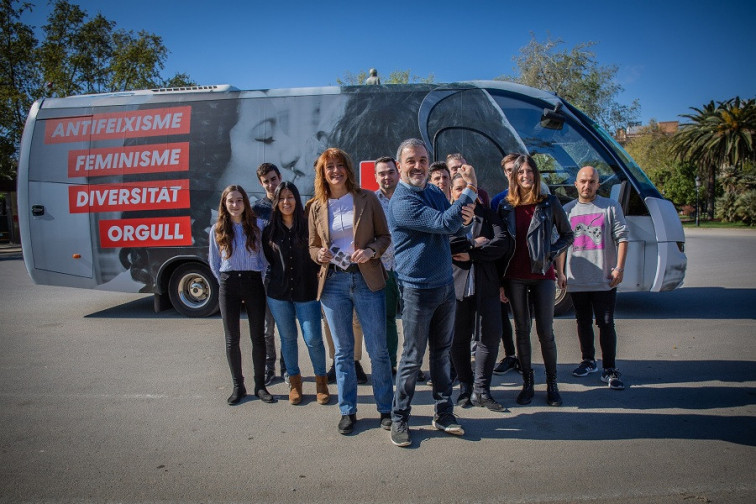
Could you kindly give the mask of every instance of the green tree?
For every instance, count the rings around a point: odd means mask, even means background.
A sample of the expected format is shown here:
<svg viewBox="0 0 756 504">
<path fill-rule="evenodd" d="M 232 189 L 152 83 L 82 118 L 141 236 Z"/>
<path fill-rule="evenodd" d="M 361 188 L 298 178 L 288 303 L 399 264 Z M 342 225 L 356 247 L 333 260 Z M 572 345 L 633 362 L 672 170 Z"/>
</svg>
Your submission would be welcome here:
<svg viewBox="0 0 756 504">
<path fill-rule="evenodd" d="M 683 124 L 674 138 L 674 151 L 679 160 L 694 163 L 706 177 L 707 203 L 707 212 L 710 218 L 714 217 L 716 197 L 716 185 L 718 173 L 730 166 L 734 168 L 735 173 L 741 172 L 744 164 L 753 162 L 756 158 L 753 142 L 753 137 L 756 130 L 756 106 L 754 99 L 742 100 L 737 97 L 716 104 L 712 101 L 700 108 L 691 107 L 694 113 L 681 115 L 691 122 Z"/>
<path fill-rule="evenodd" d="M 108 20 L 99 13 L 91 20 L 83 24 L 77 38 L 78 45 L 76 53 L 73 57 L 73 62 L 80 70 L 81 79 L 86 93 L 98 93 L 109 90 L 112 72 L 110 65 L 114 54 L 113 41 L 113 30 L 116 23 Z"/>
<path fill-rule="evenodd" d="M 693 164 L 680 162 L 676 157 L 673 151 L 673 141 L 671 136 L 663 132 L 656 122 L 652 120 L 649 125 L 640 128 L 636 135 L 624 146 L 628 152 L 665 196 L 677 206 L 694 205 L 696 196 L 695 189 L 695 182 L 696 170 Z"/>
<path fill-rule="evenodd" d="M 53 9 L 48 17 L 47 22 L 42 28 L 45 35 L 44 41 L 38 51 L 38 56 L 43 75 L 51 95 L 56 96 L 66 96 L 83 93 L 86 87 L 82 81 L 81 70 L 80 66 L 82 59 L 79 54 L 81 46 L 80 34 L 87 14 L 77 5 L 72 4 L 64 0 L 59 0 L 54 3 Z"/>
<path fill-rule="evenodd" d="M 531 32 L 531 41 L 520 49 L 520 54 L 512 58 L 517 66 L 515 75 L 497 77 L 498 80 L 509 80 L 537 88 L 553 92 L 566 100 L 599 123 L 604 128 L 612 132 L 636 120 L 640 111 L 640 105 L 637 99 L 628 105 L 619 103 L 616 97 L 623 91 L 623 87 L 616 82 L 617 66 L 613 65 L 606 66 L 598 64 L 594 52 L 590 49 L 597 44 L 593 42 L 579 43 L 571 49 L 560 48 L 565 43 L 560 39 L 553 40 L 549 37 L 545 42 L 539 42 Z"/>
<path fill-rule="evenodd" d="M 339 86 L 348 86 L 363 85 L 368 76 L 368 72 L 362 70 L 355 74 L 349 71 L 344 72 L 343 78 L 337 78 L 336 81 Z"/>
<path fill-rule="evenodd" d="M 3 0 L 0 4 L 0 104 L 0 167 L 0 178 L 14 179 L 17 167 L 17 150 L 28 111 L 35 98 L 39 95 L 39 71 L 34 59 L 34 53 L 38 43 L 31 28 L 20 21 L 21 15 L 31 8 L 30 4 Z"/>
<path fill-rule="evenodd" d="M 86 12 L 77 5 L 65 0 L 56 0 L 42 30 L 44 37 L 41 43 L 35 38 L 33 28 L 21 22 L 21 15 L 32 9 L 32 4 L 21 0 L 0 0 L 0 94 L 2 101 L 0 112 L 0 177 L 14 179 L 17 168 L 17 153 L 27 115 L 34 100 L 46 96 L 66 96 L 74 94 L 105 92 L 147 88 L 188 86 L 195 85 L 187 73 L 178 73 L 167 79 L 160 77 L 168 52 L 159 36 L 141 30 L 137 35 L 130 31 L 114 31 L 116 24 L 99 14 L 89 20 Z"/>
<path fill-rule="evenodd" d="M 161 87 L 167 88 L 188 87 L 197 85 L 197 83 L 191 79 L 189 75 L 185 73 L 177 73 L 172 77 L 164 81 L 161 85 Z"/>
<path fill-rule="evenodd" d="M 136 35 L 131 31 L 120 30 L 114 34 L 114 54 L 112 64 L 113 73 L 111 83 L 111 87 L 115 90 L 143 89 L 160 87 L 162 82 L 160 72 L 164 66 L 164 62 L 167 56 L 167 50 L 162 43 L 162 38 L 157 35 L 149 33 L 143 30 Z"/>
<path fill-rule="evenodd" d="M 743 170 L 737 170 L 732 166 L 725 167 L 720 174 L 720 184 L 723 189 L 723 195 L 717 199 L 715 217 L 730 222 L 743 222 L 751 226 L 756 225 L 756 171 L 752 163 L 746 162 Z"/>
<path fill-rule="evenodd" d="M 426 77 L 421 77 L 411 74 L 411 70 L 407 70 L 395 70 L 389 73 L 388 78 L 381 78 L 382 84 L 397 84 L 420 83 L 431 83 L 435 82 L 434 74 L 430 74 Z M 355 74 L 349 71 L 344 72 L 343 78 L 336 78 L 337 85 L 344 86 L 363 85 L 368 77 L 368 72 L 362 70 Z"/>
</svg>

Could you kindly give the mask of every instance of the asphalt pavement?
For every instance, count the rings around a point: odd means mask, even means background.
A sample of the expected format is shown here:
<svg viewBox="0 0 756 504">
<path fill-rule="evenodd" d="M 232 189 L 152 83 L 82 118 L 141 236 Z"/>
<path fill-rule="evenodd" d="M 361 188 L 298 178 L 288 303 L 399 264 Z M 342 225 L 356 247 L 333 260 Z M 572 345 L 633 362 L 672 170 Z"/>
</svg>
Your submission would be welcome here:
<svg viewBox="0 0 756 504">
<path fill-rule="evenodd" d="M 419 383 L 410 421 L 414 443 L 410 448 L 396 448 L 380 425 L 370 385 L 359 386 L 357 429 L 344 437 L 335 430 L 339 419 L 335 385 L 330 406 L 316 404 L 314 379 L 304 343 L 300 342 L 299 360 L 305 379 L 303 404 L 294 407 L 286 401 L 287 386 L 279 379 L 269 390 L 281 399 L 274 405 L 251 398 L 232 408 L 224 403 L 231 390 L 220 318 L 186 319 L 171 310 L 154 314 L 151 296 L 33 285 L 18 252 L 0 252 L 0 503 L 124 503 L 357 502 L 658 503 L 756 503 L 756 241 L 756 230 L 686 230 L 688 263 L 685 286 L 670 293 L 619 293 L 617 310 L 618 364 L 628 389 L 610 391 L 596 373 L 580 379 L 570 375 L 580 358 L 573 316 L 555 319 L 562 408 L 546 406 L 544 371 L 533 335 L 536 395 L 529 407 L 515 404 L 522 378 L 514 373 L 494 377 L 492 394 L 508 408 L 503 414 L 477 408 L 455 410 L 466 432 L 462 437 L 450 436 L 432 428 L 432 387 Z M 252 377 L 250 342 L 243 338 L 245 375 Z M 371 373 L 366 351 L 362 365 Z"/>
</svg>

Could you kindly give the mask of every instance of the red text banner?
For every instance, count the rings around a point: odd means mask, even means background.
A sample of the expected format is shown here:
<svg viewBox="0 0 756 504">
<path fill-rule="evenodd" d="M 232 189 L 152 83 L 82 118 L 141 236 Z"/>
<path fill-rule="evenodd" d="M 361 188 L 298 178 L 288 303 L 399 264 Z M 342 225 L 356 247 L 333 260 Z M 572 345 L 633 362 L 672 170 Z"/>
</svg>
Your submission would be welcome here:
<svg viewBox="0 0 756 504">
<path fill-rule="evenodd" d="M 180 216 L 177 217 L 103 220 L 99 222 L 100 244 L 102 248 L 115 248 L 187 246 L 192 244 L 191 229 L 191 220 L 189 216 Z"/>
<path fill-rule="evenodd" d="M 45 126 L 45 143 L 49 144 L 114 139 L 151 137 L 149 136 L 186 134 L 190 133 L 191 111 L 191 106 L 150 109 L 116 113 L 100 114 L 89 116 L 70 117 L 57 119 L 47 119 Z"/>
<path fill-rule="evenodd" d="M 79 177 L 87 177 L 160 172 L 189 171 L 189 142 L 184 142 L 122 147 L 75 150 L 68 151 L 68 178 Z"/>
<path fill-rule="evenodd" d="M 160 181 L 76 186 L 69 187 L 69 213 L 87 213 L 121 211 L 159 210 L 186 208 L 190 208 L 189 180 L 183 180 Z"/>
</svg>

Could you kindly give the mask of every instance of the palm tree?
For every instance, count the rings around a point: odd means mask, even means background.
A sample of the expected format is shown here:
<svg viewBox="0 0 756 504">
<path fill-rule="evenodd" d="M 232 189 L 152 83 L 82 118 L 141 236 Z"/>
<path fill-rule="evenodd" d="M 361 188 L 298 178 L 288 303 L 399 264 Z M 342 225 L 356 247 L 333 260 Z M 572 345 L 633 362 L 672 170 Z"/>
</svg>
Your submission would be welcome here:
<svg viewBox="0 0 756 504">
<path fill-rule="evenodd" d="M 713 100 L 701 108 L 690 107 L 696 113 L 681 115 L 692 122 L 683 125 L 673 139 L 673 151 L 680 160 L 694 162 L 707 177 L 707 213 L 711 219 L 714 215 L 715 189 L 717 172 L 727 166 L 735 167 L 736 172 L 741 170 L 745 161 L 755 159 L 753 137 L 756 132 L 756 104 L 753 99 L 743 100 L 738 97 L 722 102 L 718 102 L 716 107 Z"/>
</svg>

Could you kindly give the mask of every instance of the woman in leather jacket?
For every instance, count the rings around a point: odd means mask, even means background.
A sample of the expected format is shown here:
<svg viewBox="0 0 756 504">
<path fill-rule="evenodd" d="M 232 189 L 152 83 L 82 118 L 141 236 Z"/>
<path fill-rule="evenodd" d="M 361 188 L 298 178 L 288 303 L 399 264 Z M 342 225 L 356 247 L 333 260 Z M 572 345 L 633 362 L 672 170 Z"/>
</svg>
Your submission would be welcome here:
<svg viewBox="0 0 756 504">
<path fill-rule="evenodd" d="M 510 180 L 510 190 L 508 196 L 499 206 L 499 215 L 511 236 L 515 237 L 514 253 L 500 262 L 500 271 L 503 275 L 503 283 L 500 293 L 502 302 L 510 301 L 515 327 L 516 343 L 523 376 L 523 388 L 517 398 L 517 403 L 523 405 L 530 403 L 534 395 L 534 374 L 531 364 L 532 349 L 530 339 L 531 321 L 534 317 L 546 371 L 547 393 L 547 404 L 558 407 L 562 403 L 557 384 L 557 352 L 553 332 L 553 315 L 556 285 L 556 273 L 552 263 L 574 241 L 574 235 L 566 215 L 556 196 L 543 193 L 541 189 L 541 175 L 535 162 L 530 156 L 522 155 L 517 158 Z"/>
</svg>

